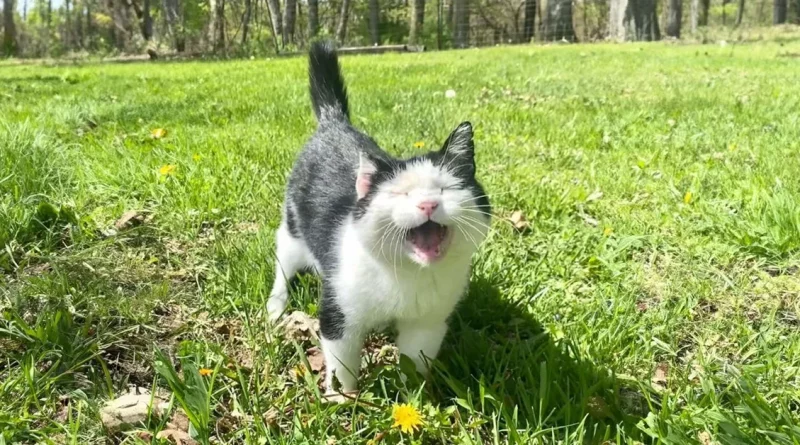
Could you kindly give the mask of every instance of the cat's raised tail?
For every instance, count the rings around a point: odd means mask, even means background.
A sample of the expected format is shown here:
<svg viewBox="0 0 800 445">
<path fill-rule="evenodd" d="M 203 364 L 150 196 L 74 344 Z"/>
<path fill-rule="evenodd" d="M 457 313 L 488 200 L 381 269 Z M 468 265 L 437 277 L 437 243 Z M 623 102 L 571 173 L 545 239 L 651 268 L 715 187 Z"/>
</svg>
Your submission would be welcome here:
<svg viewBox="0 0 800 445">
<path fill-rule="evenodd" d="M 329 41 L 319 41 L 312 44 L 309 55 L 309 68 L 310 92 L 314 113 L 320 123 L 331 120 L 342 120 L 349 121 L 348 99 L 334 44 Z"/>
</svg>

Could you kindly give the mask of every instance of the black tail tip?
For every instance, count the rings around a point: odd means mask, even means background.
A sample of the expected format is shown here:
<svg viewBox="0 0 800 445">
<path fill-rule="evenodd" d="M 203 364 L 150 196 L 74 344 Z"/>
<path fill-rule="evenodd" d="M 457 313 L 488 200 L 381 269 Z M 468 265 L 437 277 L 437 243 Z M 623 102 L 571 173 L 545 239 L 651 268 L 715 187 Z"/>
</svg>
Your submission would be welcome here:
<svg viewBox="0 0 800 445">
<path fill-rule="evenodd" d="M 320 40 L 312 43 L 310 48 L 309 53 L 312 57 L 319 58 L 320 56 L 325 57 L 336 57 L 336 46 L 334 42 L 330 40 Z"/>
</svg>

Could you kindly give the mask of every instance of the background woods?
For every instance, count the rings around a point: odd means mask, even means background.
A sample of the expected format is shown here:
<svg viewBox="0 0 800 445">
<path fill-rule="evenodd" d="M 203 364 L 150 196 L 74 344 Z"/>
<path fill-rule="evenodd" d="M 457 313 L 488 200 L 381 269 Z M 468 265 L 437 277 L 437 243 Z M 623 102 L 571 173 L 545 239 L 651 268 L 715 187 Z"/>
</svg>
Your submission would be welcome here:
<svg viewBox="0 0 800 445">
<path fill-rule="evenodd" d="M 684 29 L 696 36 L 709 27 L 763 26 L 773 24 L 800 23 L 800 0 L 439 0 L 20 0 L 3 0 L 2 54 L 24 57 L 60 56 L 70 53 L 140 53 L 149 48 L 162 52 L 220 53 L 227 55 L 265 54 L 304 48 L 311 39 L 321 36 L 331 37 L 346 45 L 421 44 L 436 48 L 462 47 L 538 41 L 637 40 L 659 40 L 662 36 L 680 38 Z"/>
</svg>

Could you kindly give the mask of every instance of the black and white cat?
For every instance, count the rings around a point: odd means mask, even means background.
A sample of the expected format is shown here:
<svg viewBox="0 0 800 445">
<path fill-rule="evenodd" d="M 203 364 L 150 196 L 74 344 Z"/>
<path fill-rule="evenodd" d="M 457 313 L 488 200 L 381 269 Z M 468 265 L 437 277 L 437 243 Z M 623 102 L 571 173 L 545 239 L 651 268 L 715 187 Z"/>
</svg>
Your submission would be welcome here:
<svg viewBox="0 0 800 445">
<path fill-rule="evenodd" d="M 333 391 L 333 375 L 341 383 L 343 392 L 356 391 L 362 343 L 370 330 L 394 321 L 398 330 L 397 345 L 400 352 L 412 358 L 420 372 L 426 373 L 425 358 L 435 358 L 447 329 L 447 319 L 468 287 L 472 255 L 486 236 L 490 220 L 490 204 L 482 187 L 475 179 L 473 132 L 470 123 L 462 123 L 450 135 L 440 150 L 404 160 L 396 159 L 384 152 L 371 138 L 352 126 L 349 120 L 348 101 L 335 50 L 331 43 L 316 43 L 310 50 L 310 93 L 319 126 L 297 159 L 288 182 L 281 224 L 276 235 L 276 277 L 267 306 L 271 320 L 277 320 L 286 308 L 288 294 L 287 283 L 300 269 L 313 268 L 321 275 L 323 288 L 320 309 L 321 341 L 327 368 L 325 382 L 328 393 Z"/>
</svg>

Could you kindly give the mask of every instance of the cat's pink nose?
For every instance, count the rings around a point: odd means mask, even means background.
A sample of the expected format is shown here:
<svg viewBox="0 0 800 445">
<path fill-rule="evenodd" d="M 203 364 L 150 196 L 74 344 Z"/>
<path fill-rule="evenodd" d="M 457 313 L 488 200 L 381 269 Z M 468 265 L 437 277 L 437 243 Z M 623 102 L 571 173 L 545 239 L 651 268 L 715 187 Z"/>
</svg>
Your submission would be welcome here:
<svg viewBox="0 0 800 445">
<path fill-rule="evenodd" d="M 438 207 L 439 203 L 434 201 L 424 201 L 417 204 L 417 206 L 429 219 L 432 214 Z"/>
</svg>

